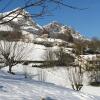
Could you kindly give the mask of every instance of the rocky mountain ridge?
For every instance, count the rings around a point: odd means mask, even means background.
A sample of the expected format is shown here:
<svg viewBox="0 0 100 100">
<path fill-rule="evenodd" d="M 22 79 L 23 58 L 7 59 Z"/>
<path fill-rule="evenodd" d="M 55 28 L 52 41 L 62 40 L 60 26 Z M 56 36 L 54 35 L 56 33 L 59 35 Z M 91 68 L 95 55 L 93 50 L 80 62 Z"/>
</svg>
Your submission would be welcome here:
<svg viewBox="0 0 100 100">
<path fill-rule="evenodd" d="M 16 19 L 15 17 L 11 22 L 3 24 L 0 25 L 0 32 L 10 31 L 14 32 L 16 30 L 22 32 L 22 36 L 23 34 L 25 39 L 26 38 L 32 41 L 37 37 L 42 38 L 40 37 L 45 38 L 50 38 L 59 39 L 69 42 L 73 42 L 74 39 L 74 41 L 77 40 L 88 40 L 78 32 L 77 33 L 74 29 L 62 24 L 58 22 L 53 21 L 53 22 L 46 25 L 42 26 L 38 24 L 34 21 L 33 20 L 31 16 L 28 12 L 24 10 L 20 10 L 20 8 L 18 8 L 17 7 L 17 12 L 13 13 L 10 15 L 6 17 L 2 20 L 0 22 L 2 22 L 7 21 L 11 19 L 17 15 L 19 12 L 19 14 Z M 11 12 L 11 11 L 9 12 L 5 12 L 0 14 L 0 17 L 4 16 Z M 15 11 L 16 9 L 12 10 Z"/>
</svg>

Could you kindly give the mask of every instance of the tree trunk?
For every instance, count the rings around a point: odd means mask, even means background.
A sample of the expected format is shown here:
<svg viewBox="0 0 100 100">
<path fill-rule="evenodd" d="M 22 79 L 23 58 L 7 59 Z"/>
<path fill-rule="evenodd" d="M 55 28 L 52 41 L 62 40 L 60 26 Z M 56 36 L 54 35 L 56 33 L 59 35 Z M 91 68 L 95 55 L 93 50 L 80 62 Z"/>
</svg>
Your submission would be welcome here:
<svg viewBox="0 0 100 100">
<path fill-rule="evenodd" d="M 9 73 L 12 73 L 12 67 L 13 66 L 9 65 Z"/>
<path fill-rule="evenodd" d="M 15 74 L 16 73 L 12 72 L 12 67 L 13 66 L 9 65 L 9 69 L 8 73 L 15 75 Z"/>
<path fill-rule="evenodd" d="M 16 73 L 12 72 L 12 67 L 13 66 L 9 65 L 9 69 L 8 73 L 15 75 L 15 74 Z"/>
</svg>

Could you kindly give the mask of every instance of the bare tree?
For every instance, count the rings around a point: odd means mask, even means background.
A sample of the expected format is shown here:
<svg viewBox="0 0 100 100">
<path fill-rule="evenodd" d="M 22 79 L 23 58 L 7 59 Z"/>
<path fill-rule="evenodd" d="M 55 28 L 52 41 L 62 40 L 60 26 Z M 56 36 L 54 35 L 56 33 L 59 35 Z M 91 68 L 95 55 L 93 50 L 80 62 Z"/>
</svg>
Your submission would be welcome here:
<svg viewBox="0 0 100 100">
<path fill-rule="evenodd" d="M 80 71 L 79 67 L 72 67 L 68 68 L 68 73 L 69 79 L 71 83 L 72 88 L 75 90 L 80 91 L 83 86 L 83 75 L 84 74 L 80 73 Z"/>
<path fill-rule="evenodd" d="M 28 76 L 27 68 L 28 62 L 24 62 L 23 65 L 23 69 L 24 77 L 27 78 Z"/>
<path fill-rule="evenodd" d="M 5 66 L 9 66 L 9 71 L 8 72 L 13 74 L 12 69 L 13 66 L 19 63 L 19 61 L 23 60 L 27 60 L 24 58 L 26 58 L 31 50 L 32 49 L 27 46 L 30 44 L 19 41 L 15 42 L 5 41 L 7 40 L 1 40 L 0 43 L 0 57 L 3 62 L 4 62 Z"/>
<path fill-rule="evenodd" d="M 85 68 L 86 66 L 86 64 L 82 62 L 85 62 L 83 61 L 84 59 L 79 55 L 82 55 L 84 52 L 84 50 L 86 46 L 84 42 L 82 41 L 77 41 L 75 44 L 74 50 L 75 60 L 73 64 L 71 65 L 73 66 L 68 68 L 68 73 L 69 79 L 71 83 L 72 88 L 77 91 L 80 91 L 83 86 L 83 69 L 82 64 Z"/>
<path fill-rule="evenodd" d="M 54 49 L 53 51 L 51 47 L 50 49 L 47 49 L 44 55 L 43 59 L 45 60 L 44 65 L 46 67 L 54 67 L 55 64 L 56 66 L 55 61 L 55 56 Z"/>
</svg>

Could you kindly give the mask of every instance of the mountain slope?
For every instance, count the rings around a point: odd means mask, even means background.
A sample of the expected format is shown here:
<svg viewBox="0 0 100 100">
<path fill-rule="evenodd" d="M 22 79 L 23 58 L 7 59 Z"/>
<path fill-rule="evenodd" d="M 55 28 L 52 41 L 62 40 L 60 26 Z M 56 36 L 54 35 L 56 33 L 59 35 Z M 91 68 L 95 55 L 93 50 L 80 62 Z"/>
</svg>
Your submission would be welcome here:
<svg viewBox="0 0 100 100">
<path fill-rule="evenodd" d="M 61 36 L 64 35 L 64 38 L 67 40 L 65 37 L 67 37 L 70 38 L 72 36 L 72 38 L 76 40 L 77 39 L 77 40 L 88 40 L 83 36 L 79 32 L 75 31 L 73 28 L 67 26 L 55 21 L 53 21 L 53 22 L 43 26 L 47 31 L 49 31 L 50 35 L 53 35 L 51 37 L 54 37 L 57 38 L 57 35 L 60 35 L 60 38 Z M 60 34 L 61 34 L 61 35 Z"/>
<path fill-rule="evenodd" d="M 33 37 L 35 36 L 32 34 L 36 34 L 38 30 L 40 30 L 42 27 L 35 22 L 34 22 L 30 16 L 30 15 L 27 11 L 23 10 L 20 10 L 20 8 L 17 8 L 13 10 L 14 11 L 19 10 L 17 12 L 13 13 L 5 18 L 1 21 L 0 22 L 4 22 L 9 20 L 16 16 L 18 14 L 17 18 L 15 18 L 11 21 L 9 23 L 1 24 L 0 27 L 0 31 L 13 31 L 13 32 L 17 31 L 21 31 L 23 35 L 26 35 L 27 37 L 31 37 L 33 40 L 32 36 Z M 9 12 L 5 12 L 0 14 L 1 17 L 6 15 L 12 11 Z"/>
<path fill-rule="evenodd" d="M 62 24 L 58 22 L 56 22 L 54 21 L 46 25 L 42 26 L 41 26 L 37 23 L 34 21 L 33 20 L 31 16 L 28 12 L 24 10 L 20 10 L 20 8 L 17 8 L 12 11 L 15 11 L 17 9 L 17 12 L 13 13 L 5 18 L 1 21 L 0 22 L 7 21 L 11 19 L 17 15 L 18 14 L 19 14 L 17 18 L 14 19 L 10 22 L 3 25 L 4 24 L 0 25 L 0 31 L 13 31 L 17 30 L 16 31 L 20 30 L 21 31 L 24 36 L 25 34 L 25 38 L 28 38 L 32 40 L 36 38 L 33 37 L 39 37 L 45 34 L 48 34 L 47 38 L 55 38 L 62 39 L 62 40 L 72 42 L 72 39 L 77 40 L 87 40 L 86 38 L 82 36 L 79 32 L 77 32 L 72 28 Z M 5 13 L 1 13 L 0 16 L 1 17 L 6 15 L 10 12 L 3 12 Z M 71 41 L 70 40 L 71 38 Z"/>
</svg>

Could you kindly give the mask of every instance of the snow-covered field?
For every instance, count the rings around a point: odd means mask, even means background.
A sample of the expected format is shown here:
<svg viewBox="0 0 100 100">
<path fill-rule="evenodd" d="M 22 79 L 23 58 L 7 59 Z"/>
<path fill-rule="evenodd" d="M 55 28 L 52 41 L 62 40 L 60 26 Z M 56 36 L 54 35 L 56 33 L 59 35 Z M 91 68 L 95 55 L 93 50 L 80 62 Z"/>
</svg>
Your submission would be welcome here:
<svg viewBox="0 0 100 100">
<path fill-rule="evenodd" d="M 71 88 L 67 82 L 67 77 L 63 74 L 67 72 L 63 69 L 65 68 L 59 69 L 55 68 L 51 69 L 43 69 L 41 72 L 41 69 L 32 68 L 30 64 L 30 66 L 28 66 L 27 74 L 29 75 L 28 78 L 25 79 L 23 74 L 24 74 L 27 68 L 25 70 L 25 66 L 18 65 L 14 67 L 13 66 L 13 70 L 16 74 L 17 75 L 12 75 L 8 73 L 7 74 L 8 67 L 1 69 L 0 74 L 0 100 L 41 100 L 43 98 L 48 98 L 45 100 L 100 100 L 100 87 L 83 86 L 82 91 L 78 92 L 71 89 Z M 24 73 L 23 71 L 24 69 Z M 44 77 L 45 76 L 47 77 Z"/>
</svg>

